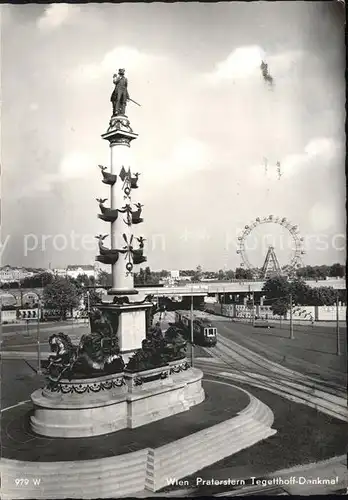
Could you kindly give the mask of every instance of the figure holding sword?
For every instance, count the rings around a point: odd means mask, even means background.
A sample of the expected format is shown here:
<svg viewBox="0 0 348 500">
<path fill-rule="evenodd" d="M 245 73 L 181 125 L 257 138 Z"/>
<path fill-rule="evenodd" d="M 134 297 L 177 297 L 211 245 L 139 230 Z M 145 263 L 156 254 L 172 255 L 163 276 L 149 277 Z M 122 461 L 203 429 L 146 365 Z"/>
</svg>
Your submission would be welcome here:
<svg viewBox="0 0 348 500">
<path fill-rule="evenodd" d="M 124 115 L 126 110 L 127 101 L 130 101 L 139 106 L 141 105 L 136 102 L 129 97 L 128 88 L 128 81 L 125 75 L 125 69 L 119 69 L 118 74 L 113 74 L 113 83 L 116 85 L 112 93 L 110 100 L 112 104 L 113 112 L 113 116 Z"/>
</svg>

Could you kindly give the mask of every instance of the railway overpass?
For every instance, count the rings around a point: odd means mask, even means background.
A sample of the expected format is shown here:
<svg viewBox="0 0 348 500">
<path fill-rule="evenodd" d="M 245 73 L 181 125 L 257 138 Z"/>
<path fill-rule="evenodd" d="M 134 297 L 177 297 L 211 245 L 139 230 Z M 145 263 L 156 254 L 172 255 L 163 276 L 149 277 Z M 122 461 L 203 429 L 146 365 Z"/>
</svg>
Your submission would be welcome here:
<svg viewBox="0 0 348 500">
<path fill-rule="evenodd" d="M 230 282 L 223 281 L 219 282 L 206 282 L 198 284 L 191 284 L 183 286 L 157 287 L 142 287 L 138 289 L 140 294 L 151 294 L 155 296 L 200 296 L 210 294 L 233 294 L 253 292 L 261 292 L 265 282 L 263 281 L 250 281 Z M 327 280 L 306 280 L 306 284 L 313 288 L 325 286 L 326 287 L 331 287 L 338 290 L 346 290 L 346 283 L 344 279 L 329 279 Z"/>
<path fill-rule="evenodd" d="M 235 281 L 207 282 L 202 282 L 196 284 L 192 283 L 182 286 L 157 287 L 138 287 L 140 297 L 151 294 L 157 297 L 167 297 L 204 296 L 210 294 L 244 294 L 250 292 L 261 292 L 264 284 L 262 280 L 258 281 L 254 280 L 250 281 Z M 21 288 L 20 289 L 0 290 L 0 295 L 11 295 L 16 298 L 17 303 L 20 304 L 21 300 L 25 302 L 27 295 L 35 294 L 40 298 L 42 295 L 42 288 L 27 289 Z M 320 286 L 332 287 L 338 290 L 346 290 L 346 284 L 345 279 L 333 279 L 323 280 L 307 280 L 306 283 L 311 287 L 322 287 Z"/>
</svg>

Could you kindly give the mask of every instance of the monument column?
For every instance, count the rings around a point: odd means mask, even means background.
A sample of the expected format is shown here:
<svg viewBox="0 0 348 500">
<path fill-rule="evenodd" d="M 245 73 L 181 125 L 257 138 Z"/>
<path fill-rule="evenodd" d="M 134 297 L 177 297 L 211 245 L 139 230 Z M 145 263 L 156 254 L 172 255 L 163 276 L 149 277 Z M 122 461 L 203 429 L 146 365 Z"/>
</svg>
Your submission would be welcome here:
<svg viewBox="0 0 348 500">
<path fill-rule="evenodd" d="M 112 117 L 108 131 L 102 135 L 103 139 L 108 140 L 110 144 L 111 158 L 111 175 L 115 176 L 116 180 L 110 187 L 110 206 L 111 210 L 118 210 L 118 214 L 117 219 L 111 222 L 111 250 L 125 250 L 125 253 L 120 253 L 117 261 L 112 264 L 112 288 L 108 293 L 114 295 L 129 295 L 138 293 L 134 288 L 132 251 L 133 243 L 132 225 L 131 172 L 128 164 L 129 160 L 129 153 L 127 150 L 130 146 L 130 142 L 135 139 L 138 135 L 132 132 L 127 115 L 119 115 L 115 117 Z"/>
<path fill-rule="evenodd" d="M 103 206 L 107 199 L 98 199 L 100 211 L 99 218 L 110 223 L 110 249 L 104 246 L 103 241 L 108 235 L 99 235 L 99 254 L 96 259 L 105 264 L 110 264 L 112 271 L 112 287 L 107 294 L 114 297 L 112 303 L 105 301 L 99 307 L 110 319 L 114 334 L 117 335 L 121 355 L 126 363 L 137 350 L 142 347 L 142 341 L 146 338 L 147 324 L 146 317 L 153 304 L 146 298 L 141 301 L 131 301 L 130 297 L 139 293 L 134 287 L 133 267 L 147 261 L 143 253 L 145 239 L 142 237 L 134 238 L 132 226 L 142 222 L 142 204 L 132 201 L 132 191 L 138 188 L 138 173 L 132 174 L 130 164 L 130 143 L 138 136 L 131 128 L 129 119 L 125 113 L 127 101 L 129 97 L 127 87 L 128 82 L 124 75 L 124 70 L 119 70 L 119 75 L 114 75 L 115 89 L 111 97 L 113 112 L 107 132 L 102 135 L 103 139 L 109 142 L 111 157 L 109 172 L 106 167 L 100 166 L 103 176 L 103 183 L 110 186 L 110 207 Z"/>
</svg>

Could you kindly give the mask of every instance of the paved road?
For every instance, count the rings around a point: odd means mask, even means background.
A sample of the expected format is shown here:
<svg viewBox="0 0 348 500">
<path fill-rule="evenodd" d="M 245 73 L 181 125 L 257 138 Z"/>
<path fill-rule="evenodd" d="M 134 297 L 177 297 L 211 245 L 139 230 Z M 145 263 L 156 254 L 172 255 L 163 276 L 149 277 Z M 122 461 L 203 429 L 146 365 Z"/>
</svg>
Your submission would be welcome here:
<svg viewBox="0 0 348 500">
<path fill-rule="evenodd" d="M 229 318 L 207 315 L 216 326 L 221 337 L 231 340 L 257 353 L 270 360 L 297 371 L 310 375 L 316 376 L 329 381 L 334 381 L 345 387 L 346 384 L 347 351 L 346 328 L 341 328 L 340 345 L 341 356 L 337 356 L 336 351 L 337 344 L 336 333 L 330 329 L 315 327 L 295 332 L 294 339 L 290 339 L 289 331 L 285 329 L 274 328 L 268 329 L 251 327 L 253 325 L 232 322 Z"/>
<path fill-rule="evenodd" d="M 203 348 L 210 353 L 213 359 L 196 359 L 196 366 L 200 367 L 205 373 L 223 377 L 264 389 L 293 401 L 305 404 L 344 422 L 348 421 L 348 414 L 346 402 L 345 369 L 340 359 L 333 363 L 327 361 L 321 365 L 308 362 L 301 349 L 296 351 L 297 357 L 286 357 L 288 339 L 281 337 L 272 338 L 273 329 L 268 331 L 265 343 L 253 327 L 242 325 L 242 331 L 237 328 L 241 327 L 223 319 L 215 322 L 219 332 L 217 345 L 212 348 Z M 267 344 L 270 337 L 273 341 L 272 348 Z M 336 369 L 328 368 L 332 363 Z M 298 339 L 297 344 L 304 343 Z M 325 355 L 330 360 L 330 354 Z M 298 369 L 294 370 L 294 364 Z"/>
<path fill-rule="evenodd" d="M 65 321 L 59 322 L 39 322 L 41 332 L 42 331 L 53 331 L 57 329 L 70 330 L 81 327 L 89 328 L 89 322 Z M 28 331 L 35 333 L 37 330 L 38 325 L 35 321 L 27 324 L 21 323 L 9 325 L 3 325 L 2 330 L 3 336 L 11 336 L 17 334 L 27 333 Z"/>
<path fill-rule="evenodd" d="M 335 338 L 330 331 L 321 332 L 311 328 L 309 332 L 301 332 L 294 340 L 290 340 L 287 333 L 279 329 L 265 330 L 238 323 L 233 323 L 227 318 L 218 317 L 201 312 L 214 323 L 219 332 L 217 346 L 210 348 L 202 348 L 213 357 L 209 360 L 196 354 L 195 365 L 199 367 L 207 374 L 225 377 L 231 380 L 247 383 L 257 387 L 266 389 L 275 394 L 279 394 L 288 399 L 305 404 L 342 421 L 348 421 L 348 414 L 346 402 L 346 346 L 342 345 L 343 356 L 336 356 L 335 351 L 332 353 L 335 343 Z M 162 330 L 170 322 L 174 322 L 174 313 L 170 311 L 162 321 Z M 321 351 L 317 352 L 319 339 Z"/>
<path fill-rule="evenodd" d="M 37 325 L 32 325 L 28 332 L 27 329 L 7 332 L 1 337 L 1 351 L 26 350 L 31 350 L 36 349 L 38 333 L 37 330 Z M 40 342 L 42 346 L 48 345 L 48 338 L 54 333 L 62 332 L 68 334 L 73 342 L 78 342 L 82 335 L 88 333 L 90 329 L 88 324 L 74 324 L 62 322 L 63 323 L 40 324 L 39 334 L 40 338 Z"/>
</svg>

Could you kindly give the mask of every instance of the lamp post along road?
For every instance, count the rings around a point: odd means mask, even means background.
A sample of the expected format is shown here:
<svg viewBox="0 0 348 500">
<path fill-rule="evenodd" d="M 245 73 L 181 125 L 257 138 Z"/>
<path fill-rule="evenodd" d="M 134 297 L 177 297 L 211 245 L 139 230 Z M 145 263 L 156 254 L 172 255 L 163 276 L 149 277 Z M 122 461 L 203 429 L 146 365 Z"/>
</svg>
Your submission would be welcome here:
<svg viewBox="0 0 348 500">
<path fill-rule="evenodd" d="M 2 297 L 0 294 L 0 342 L 2 342 Z"/>
<path fill-rule="evenodd" d="M 339 297 L 337 292 L 336 299 L 336 341 L 337 343 L 336 354 L 339 355 L 341 354 L 340 349 L 340 338 L 339 319 Z"/>
<path fill-rule="evenodd" d="M 193 324 L 193 296 L 191 296 L 191 312 L 190 317 L 191 321 L 190 322 L 190 330 L 191 348 L 191 365 L 193 368 L 194 364 L 194 347 Z"/>
<path fill-rule="evenodd" d="M 290 339 L 294 339 L 293 324 L 293 309 L 292 294 L 290 294 Z"/>
<path fill-rule="evenodd" d="M 91 292 L 87 291 L 87 310 L 89 316 L 90 313 L 90 293 Z"/>
<path fill-rule="evenodd" d="M 41 308 L 39 303 L 38 308 L 37 327 L 37 374 L 40 375 L 42 374 L 41 365 L 41 355 L 40 336 L 40 326 Z"/>
<path fill-rule="evenodd" d="M 255 305 L 254 294 L 254 290 L 252 293 L 252 325 L 254 328 L 255 324 Z"/>
</svg>

